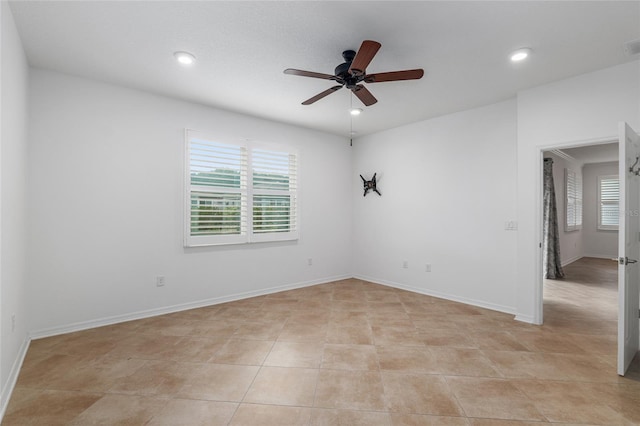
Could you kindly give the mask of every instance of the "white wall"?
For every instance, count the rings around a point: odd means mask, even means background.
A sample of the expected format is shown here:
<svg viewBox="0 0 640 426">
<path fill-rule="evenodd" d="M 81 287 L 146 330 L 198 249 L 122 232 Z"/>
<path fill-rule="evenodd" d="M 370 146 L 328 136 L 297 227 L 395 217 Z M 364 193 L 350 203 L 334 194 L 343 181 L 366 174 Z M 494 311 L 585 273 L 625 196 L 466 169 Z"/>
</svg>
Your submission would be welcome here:
<svg viewBox="0 0 640 426">
<path fill-rule="evenodd" d="M 604 258 L 616 258 L 618 255 L 618 231 L 602 230 L 597 230 L 597 224 L 598 206 L 597 201 L 598 185 L 597 180 L 598 176 L 611 175 L 618 175 L 618 162 L 613 162 L 586 164 L 583 168 L 583 185 L 584 193 L 583 197 L 584 211 L 583 225 L 584 241 L 584 256 Z"/>
<path fill-rule="evenodd" d="M 353 195 L 356 199 L 354 206 L 354 270 L 356 277 L 509 312 L 515 311 L 515 293 L 516 231 L 505 231 L 505 221 L 515 220 L 516 206 L 516 101 L 504 102 L 404 126 L 361 138 L 354 142 Z M 372 193 L 363 198 L 360 174 L 368 179 L 376 172 L 382 197 Z M 431 264 L 432 272 L 425 272 L 427 264 Z M 405 259 L 408 263 L 408 269 L 401 267 Z"/>
<path fill-rule="evenodd" d="M 30 197 L 34 204 L 29 216 L 30 300 L 34 311 L 30 330 L 40 335 L 62 331 L 76 323 L 86 327 L 94 321 L 103 322 L 183 304 L 210 302 L 263 292 L 278 286 L 297 286 L 351 276 L 351 228 L 352 194 L 350 185 L 351 149 L 346 138 L 262 120 L 48 71 L 32 70 L 30 106 Z M 293 144 L 299 148 L 301 165 L 301 240 L 294 242 L 183 249 L 183 133 L 185 127 L 224 137 L 257 139 Z M 166 287 L 156 288 L 154 278 L 159 275 L 166 275 Z M 307 258 L 313 258 L 313 266 L 307 266 Z"/>
<path fill-rule="evenodd" d="M 540 224 L 541 170 L 541 149 L 582 144 L 586 141 L 608 141 L 617 138 L 618 125 L 619 121 L 625 121 L 640 132 L 640 62 L 636 61 L 527 90 L 518 94 L 518 213 L 519 229 L 518 233 L 517 294 L 518 319 L 538 323 L 542 320 L 540 277 L 540 251 L 539 244 L 541 240 Z"/>
<path fill-rule="evenodd" d="M 556 155 L 550 152 L 545 152 L 544 157 L 553 159 L 553 173 L 557 210 L 559 238 L 560 242 L 560 252 L 561 264 L 564 266 L 582 257 L 583 255 L 583 235 L 584 223 L 582 229 L 571 231 L 566 231 L 566 197 L 565 174 L 565 168 L 571 169 L 578 175 L 582 175 L 582 165 L 577 162 L 567 160 Z"/>
<path fill-rule="evenodd" d="M 13 19 L 12 13 L 6 1 L 2 1 L 0 6 L 1 22 L 1 80 L 0 87 L 1 97 L 0 118 L 1 124 L 0 147 L 0 169 L 1 173 L 0 200 L 0 331 L 0 384 L 2 391 L 0 399 L 0 410 L 4 410 L 26 347 L 27 331 L 26 271 L 26 245 L 27 183 L 26 179 L 27 141 L 27 127 L 28 65 Z M 12 331 L 11 316 L 15 314 L 15 330 Z"/>
</svg>

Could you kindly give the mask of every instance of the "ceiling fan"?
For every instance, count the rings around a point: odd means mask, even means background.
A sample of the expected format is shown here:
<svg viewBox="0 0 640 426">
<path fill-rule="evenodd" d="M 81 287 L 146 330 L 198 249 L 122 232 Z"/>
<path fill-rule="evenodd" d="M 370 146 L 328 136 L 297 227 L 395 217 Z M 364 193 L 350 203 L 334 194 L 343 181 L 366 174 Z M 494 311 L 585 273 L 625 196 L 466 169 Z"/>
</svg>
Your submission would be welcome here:
<svg viewBox="0 0 640 426">
<path fill-rule="evenodd" d="M 317 78 L 336 81 L 339 85 L 334 86 L 304 101 L 301 105 L 310 105 L 343 87 L 352 91 L 364 105 L 369 106 L 374 104 L 378 101 L 365 86 L 359 83 L 374 83 L 405 80 L 413 80 L 422 78 L 424 74 L 423 69 L 404 70 L 371 74 L 366 74 L 366 69 L 382 45 L 378 42 L 370 40 L 364 40 L 358 52 L 347 50 L 342 53 L 345 62 L 336 67 L 333 75 L 288 68 L 283 71 L 286 74 Z"/>
</svg>

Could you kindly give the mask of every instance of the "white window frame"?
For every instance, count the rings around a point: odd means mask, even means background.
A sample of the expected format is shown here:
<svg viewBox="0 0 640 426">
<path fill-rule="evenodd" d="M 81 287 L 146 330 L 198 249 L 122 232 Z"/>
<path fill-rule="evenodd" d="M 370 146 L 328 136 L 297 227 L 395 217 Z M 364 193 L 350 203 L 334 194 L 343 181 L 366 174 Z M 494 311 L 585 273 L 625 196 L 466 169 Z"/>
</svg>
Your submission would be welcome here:
<svg viewBox="0 0 640 426">
<path fill-rule="evenodd" d="M 583 206 L 582 187 L 582 178 L 581 173 L 565 167 L 565 232 L 570 232 L 580 230 L 582 227 Z"/>
<path fill-rule="evenodd" d="M 607 231 L 616 231 L 619 229 L 619 225 L 603 224 L 602 221 L 602 206 L 603 202 L 610 205 L 614 205 L 618 206 L 618 222 L 619 220 L 619 177 L 616 173 L 615 175 L 606 175 L 598 176 L 597 181 L 597 208 L 598 212 L 597 229 Z M 618 182 L 618 198 L 616 201 L 610 200 L 602 201 L 602 180 L 614 180 Z"/>
<path fill-rule="evenodd" d="M 289 145 L 251 141 L 231 142 L 217 138 L 193 130 L 185 129 L 184 182 L 184 247 L 241 244 L 297 240 L 299 236 L 299 218 L 298 193 L 299 153 Z M 243 154 L 243 163 L 240 175 L 240 188 L 230 188 L 193 185 L 191 179 L 191 143 L 193 139 L 239 148 Z M 192 235 L 191 228 L 191 217 L 192 193 L 200 193 L 223 194 L 227 193 L 239 194 L 241 201 L 241 224 L 239 233 L 232 234 Z M 253 163 L 253 154 L 256 150 L 271 151 L 280 155 L 285 154 L 289 155 L 289 189 L 268 189 L 254 188 Z M 254 195 L 275 196 L 283 196 L 289 198 L 289 230 L 257 233 L 253 230 Z"/>
</svg>

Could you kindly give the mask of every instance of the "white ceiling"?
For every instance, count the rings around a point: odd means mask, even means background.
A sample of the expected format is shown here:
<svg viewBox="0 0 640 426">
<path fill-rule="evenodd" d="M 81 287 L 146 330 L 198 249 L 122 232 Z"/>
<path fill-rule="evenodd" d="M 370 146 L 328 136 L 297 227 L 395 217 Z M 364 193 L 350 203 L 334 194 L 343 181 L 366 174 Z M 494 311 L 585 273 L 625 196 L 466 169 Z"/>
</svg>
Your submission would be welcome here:
<svg viewBox="0 0 640 426">
<path fill-rule="evenodd" d="M 561 151 L 576 160 L 582 164 L 586 164 L 608 162 L 618 162 L 618 142 L 613 143 L 594 145 L 562 149 Z"/>
<path fill-rule="evenodd" d="M 358 136 L 441 115 L 508 99 L 522 89 L 638 59 L 624 55 L 623 42 L 640 38 L 640 1 L 596 1 L 576 2 L 556 1 L 488 2 L 480 1 L 404 2 L 394 1 L 362 2 L 121 1 L 11 1 L 11 8 L 31 66 L 54 70 L 162 94 L 207 105 L 348 136 L 350 129 L 350 91 L 343 89 L 308 107 L 299 103 L 335 84 L 329 81 L 282 74 L 289 67 L 331 74 L 342 60 L 341 51 L 358 48 L 363 39 L 377 40 L 383 44 L 367 71 L 372 73 L 424 67 L 425 73 L 423 80 L 369 84 L 368 88 L 380 100 L 352 122 Z M 506 59 L 509 52 L 526 45 L 535 51 L 529 62 L 513 65 Z M 183 49 L 197 56 L 197 64 L 189 69 L 176 65 L 172 53 Z"/>
</svg>

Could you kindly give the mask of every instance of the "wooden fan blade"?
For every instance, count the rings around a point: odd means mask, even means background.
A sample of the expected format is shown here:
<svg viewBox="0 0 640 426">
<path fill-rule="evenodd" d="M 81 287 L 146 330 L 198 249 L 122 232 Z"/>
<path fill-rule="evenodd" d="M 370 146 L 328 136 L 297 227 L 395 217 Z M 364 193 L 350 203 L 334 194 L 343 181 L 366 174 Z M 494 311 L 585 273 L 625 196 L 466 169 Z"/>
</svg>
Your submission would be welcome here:
<svg viewBox="0 0 640 426">
<path fill-rule="evenodd" d="M 358 85 L 351 89 L 354 94 L 362 101 L 365 106 L 369 106 L 375 104 L 377 100 L 368 90 L 368 89 L 361 85 Z"/>
<path fill-rule="evenodd" d="M 284 70 L 285 74 L 317 78 L 330 80 L 334 80 L 337 78 L 333 75 L 332 75 L 320 73 L 289 68 Z"/>
<path fill-rule="evenodd" d="M 334 86 L 322 92 L 307 100 L 303 102 L 302 101 L 302 105 L 308 105 L 312 104 L 317 101 L 342 88 L 342 87 L 343 86 L 339 85 L 338 86 Z"/>
<path fill-rule="evenodd" d="M 379 73 L 366 75 L 363 80 L 367 83 L 373 83 L 393 81 L 408 80 L 412 80 L 419 79 L 423 77 L 424 73 L 423 69 L 412 69 L 414 70 L 409 70 L 389 72 Z"/>
<path fill-rule="evenodd" d="M 352 75 L 356 75 L 357 76 L 365 74 L 366 69 L 381 46 L 381 44 L 375 41 L 369 40 L 365 40 L 356 54 L 351 64 L 349 71 Z"/>
</svg>

